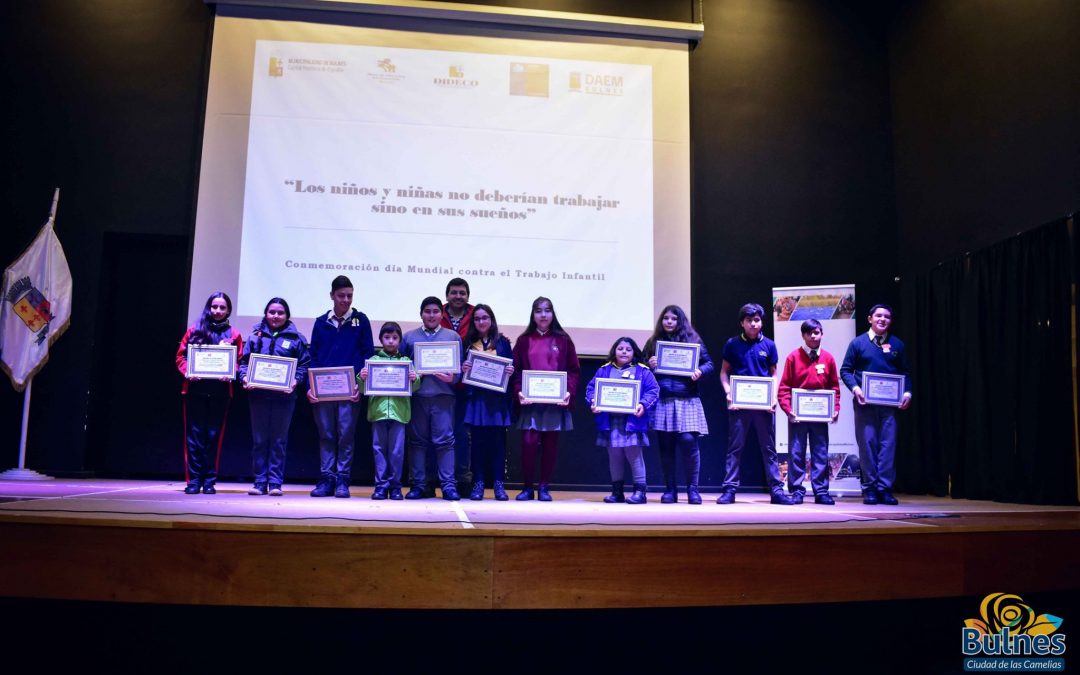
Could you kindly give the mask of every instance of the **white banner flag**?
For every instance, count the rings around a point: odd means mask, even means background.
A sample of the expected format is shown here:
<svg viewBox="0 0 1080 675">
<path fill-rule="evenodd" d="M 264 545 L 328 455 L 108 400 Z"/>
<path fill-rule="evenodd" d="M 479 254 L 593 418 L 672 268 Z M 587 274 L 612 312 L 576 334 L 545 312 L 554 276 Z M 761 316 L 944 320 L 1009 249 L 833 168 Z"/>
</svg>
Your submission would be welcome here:
<svg viewBox="0 0 1080 675">
<path fill-rule="evenodd" d="M 4 371 L 9 375 L 16 390 L 21 392 L 30 378 L 46 363 L 50 346 L 68 327 L 70 320 L 72 289 L 72 281 L 67 260 L 53 228 L 56 202 L 54 197 L 52 213 L 28 249 L 4 272 L 2 306 L 0 310 L 0 358 Z"/>
</svg>

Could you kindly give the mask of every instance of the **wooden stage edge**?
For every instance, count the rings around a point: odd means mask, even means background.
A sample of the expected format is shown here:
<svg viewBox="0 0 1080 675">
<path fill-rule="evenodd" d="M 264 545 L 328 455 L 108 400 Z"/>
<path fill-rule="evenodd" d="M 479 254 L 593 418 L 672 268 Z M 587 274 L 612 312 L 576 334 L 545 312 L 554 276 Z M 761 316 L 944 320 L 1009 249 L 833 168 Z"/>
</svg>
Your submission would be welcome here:
<svg viewBox="0 0 1080 675">
<path fill-rule="evenodd" d="M 484 501 L 374 502 L 367 487 L 356 489 L 351 500 L 311 499 L 300 485 L 278 498 L 245 496 L 246 486 L 222 485 L 219 495 L 182 495 L 182 484 L 140 481 L 64 480 L 47 485 L 0 481 L 0 597 L 176 604 L 346 608 L 531 609 L 721 606 L 866 601 L 969 596 L 996 592 L 1038 592 L 1080 589 L 1080 508 L 1030 506 L 904 496 L 899 507 L 872 507 L 844 500 L 836 506 L 769 506 L 766 494 L 741 495 L 734 506 L 718 506 L 708 494 L 704 505 L 606 505 L 600 493 L 558 493 L 551 504 Z"/>
</svg>

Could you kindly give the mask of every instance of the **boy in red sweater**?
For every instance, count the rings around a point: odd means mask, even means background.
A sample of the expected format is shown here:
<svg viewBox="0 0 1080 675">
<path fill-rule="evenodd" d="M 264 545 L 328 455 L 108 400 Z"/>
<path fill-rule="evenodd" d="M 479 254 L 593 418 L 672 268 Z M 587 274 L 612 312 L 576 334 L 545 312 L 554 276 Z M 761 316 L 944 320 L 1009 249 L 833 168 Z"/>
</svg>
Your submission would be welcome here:
<svg viewBox="0 0 1080 675">
<path fill-rule="evenodd" d="M 836 501 L 829 495 L 828 422 L 797 421 L 792 404 L 792 389 L 833 390 L 835 400 L 831 424 L 837 421 L 840 407 L 839 374 L 835 358 L 828 352 L 821 349 L 823 330 L 819 321 L 810 318 L 802 323 L 801 331 L 805 344 L 788 355 L 785 362 L 778 392 L 779 405 L 788 418 L 790 460 L 788 464 L 788 489 L 795 504 L 803 503 L 805 491 L 803 484 L 806 462 L 806 449 L 808 444 L 811 451 L 811 481 L 816 504 L 831 505 Z"/>
</svg>

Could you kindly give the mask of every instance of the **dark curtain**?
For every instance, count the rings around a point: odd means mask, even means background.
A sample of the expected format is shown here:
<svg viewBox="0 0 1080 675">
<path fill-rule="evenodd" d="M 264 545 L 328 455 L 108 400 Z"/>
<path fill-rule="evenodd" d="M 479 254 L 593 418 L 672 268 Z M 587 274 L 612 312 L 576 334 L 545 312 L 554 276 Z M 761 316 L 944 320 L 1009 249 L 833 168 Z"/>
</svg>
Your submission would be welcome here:
<svg viewBox="0 0 1080 675">
<path fill-rule="evenodd" d="M 1004 242 L 944 263 L 904 286 L 905 325 L 915 333 L 907 336 L 913 362 L 915 396 L 910 414 L 901 426 L 904 433 L 898 455 L 898 488 L 903 492 L 1036 504 L 1077 504 L 1077 446 L 1075 437 L 1073 311 L 1076 251 L 1072 217 L 1015 236 Z"/>
</svg>

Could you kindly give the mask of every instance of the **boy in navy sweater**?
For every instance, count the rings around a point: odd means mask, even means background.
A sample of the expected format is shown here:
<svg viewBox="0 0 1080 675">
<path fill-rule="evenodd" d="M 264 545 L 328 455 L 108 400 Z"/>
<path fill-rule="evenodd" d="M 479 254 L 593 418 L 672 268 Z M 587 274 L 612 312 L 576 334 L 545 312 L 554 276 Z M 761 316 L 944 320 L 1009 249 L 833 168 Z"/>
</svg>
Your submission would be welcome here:
<svg viewBox="0 0 1080 675">
<path fill-rule="evenodd" d="M 892 317 L 892 310 L 888 305 L 879 304 L 872 306 L 868 319 L 871 330 L 858 336 L 849 344 L 840 372 L 842 381 L 852 391 L 854 398 L 854 419 L 857 445 L 859 449 L 864 504 L 879 504 L 895 505 L 899 503 L 892 493 L 895 476 L 895 451 L 897 432 L 896 408 L 886 405 L 867 404 L 861 385 L 863 372 L 904 375 L 903 394 L 899 409 L 907 409 L 911 400 L 911 379 L 904 344 L 888 332 Z"/>
<path fill-rule="evenodd" d="M 352 308 L 353 286 L 348 277 L 341 275 L 332 280 L 330 296 L 333 302 L 333 309 L 314 320 L 310 349 L 311 353 L 311 367 L 352 366 L 355 373 L 359 373 L 368 358 L 375 354 L 370 323 L 366 315 Z M 321 402 L 309 388 L 307 396 L 312 405 L 319 438 L 321 479 L 310 494 L 314 497 L 330 497 L 348 498 L 355 439 L 355 430 L 359 412 L 359 389 L 355 389 L 351 400 Z"/>
<path fill-rule="evenodd" d="M 773 504 L 792 505 L 794 501 L 784 492 L 775 449 L 774 421 L 775 399 L 772 410 L 745 410 L 732 407 L 731 375 L 763 377 L 774 377 L 778 360 L 778 353 L 774 342 L 762 334 L 764 309 L 761 305 L 750 303 L 740 307 L 739 318 L 742 331 L 740 335 L 730 338 L 724 346 L 721 373 L 721 382 L 725 391 L 729 408 L 729 434 L 723 491 L 717 500 L 719 504 L 734 504 L 736 491 L 740 484 L 740 462 L 747 435 L 752 427 L 757 437 Z"/>
</svg>

